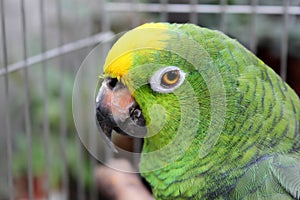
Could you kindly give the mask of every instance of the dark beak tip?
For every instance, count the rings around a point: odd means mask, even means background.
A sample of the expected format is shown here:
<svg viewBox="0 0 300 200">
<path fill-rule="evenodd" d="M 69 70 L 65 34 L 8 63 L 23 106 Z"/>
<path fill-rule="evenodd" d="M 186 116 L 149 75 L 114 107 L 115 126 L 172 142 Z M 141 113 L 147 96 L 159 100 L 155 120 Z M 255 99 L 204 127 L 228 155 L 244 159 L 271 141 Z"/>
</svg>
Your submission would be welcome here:
<svg viewBox="0 0 300 200">
<path fill-rule="evenodd" d="M 101 138 L 107 143 L 105 144 L 108 144 L 110 149 L 115 153 L 118 153 L 118 151 L 115 146 L 111 140 L 112 128 L 109 127 L 109 126 L 101 124 L 100 123 L 98 120 L 98 116 L 96 119 L 96 122 L 98 130 L 100 133 Z"/>
<path fill-rule="evenodd" d="M 98 102 L 96 102 L 96 119 L 95 119 L 98 130 L 100 133 L 101 138 L 109 145 L 109 147 L 113 152 L 118 153 L 118 151 L 115 146 L 111 140 L 112 131 L 113 129 L 109 122 L 109 121 L 105 115 L 103 113 L 103 109 L 101 108 L 101 104 Z"/>
</svg>

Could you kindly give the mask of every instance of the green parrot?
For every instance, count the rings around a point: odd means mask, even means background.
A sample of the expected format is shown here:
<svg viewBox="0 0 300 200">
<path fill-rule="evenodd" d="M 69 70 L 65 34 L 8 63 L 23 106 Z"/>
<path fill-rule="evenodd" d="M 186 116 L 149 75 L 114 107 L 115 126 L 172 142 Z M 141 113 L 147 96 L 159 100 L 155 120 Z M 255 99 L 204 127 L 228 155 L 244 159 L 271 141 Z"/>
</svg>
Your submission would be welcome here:
<svg viewBox="0 0 300 200">
<path fill-rule="evenodd" d="M 274 71 L 239 43 L 220 32 L 190 24 L 147 23 L 124 34 L 113 46 L 108 54 L 104 67 L 104 78 L 96 99 L 96 120 L 101 133 L 110 138 L 113 130 L 118 133 L 144 139 L 139 169 L 143 177 L 150 183 L 155 199 L 300 199 L 300 103 L 297 95 Z"/>
</svg>

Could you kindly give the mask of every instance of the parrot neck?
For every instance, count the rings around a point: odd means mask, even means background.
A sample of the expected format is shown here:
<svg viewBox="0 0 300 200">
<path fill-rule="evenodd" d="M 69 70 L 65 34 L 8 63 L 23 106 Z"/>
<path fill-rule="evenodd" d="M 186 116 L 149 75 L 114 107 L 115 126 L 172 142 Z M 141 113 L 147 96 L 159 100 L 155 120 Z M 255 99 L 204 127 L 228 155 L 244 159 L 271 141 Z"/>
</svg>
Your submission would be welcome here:
<svg viewBox="0 0 300 200">
<path fill-rule="evenodd" d="M 148 157 L 142 155 L 140 166 L 141 173 L 152 186 L 154 195 L 158 199 L 172 199 L 185 198 L 208 199 L 214 199 L 221 196 L 227 196 L 229 191 L 233 188 L 234 182 L 237 177 L 241 176 L 244 172 L 244 165 L 237 166 L 239 164 L 229 166 L 229 158 L 224 156 L 221 160 L 218 156 L 220 150 L 216 151 L 219 147 L 213 149 L 211 153 L 202 159 L 199 156 L 199 152 L 194 147 L 200 146 L 195 139 L 195 143 L 179 158 L 171 163 L 166 163 L 169 161 L 169 157 L 175 155 L 162 153 L 158 156 Z M 162 167 L 159 169 L 151 171 L 151 166 Z M 218 185 L 212 184 L 218 182 Z M 147 141 L 145 145 L 147 149 Z"/>
</svg>

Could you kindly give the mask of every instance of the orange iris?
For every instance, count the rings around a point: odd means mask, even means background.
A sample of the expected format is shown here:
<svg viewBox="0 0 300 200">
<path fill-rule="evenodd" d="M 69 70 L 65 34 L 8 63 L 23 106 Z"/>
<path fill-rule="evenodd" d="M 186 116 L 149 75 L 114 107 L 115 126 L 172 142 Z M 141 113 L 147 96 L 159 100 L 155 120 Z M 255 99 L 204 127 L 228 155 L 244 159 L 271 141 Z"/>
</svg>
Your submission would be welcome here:
<svg viewBox="0 0 300 200">
<path fill-rule="evenodd" d="M 161 84 L 166 86 L 170 86 L 175 84 L 179 81 L 180 75 L 179 70 L 171 70 L 173 71 L 169 71 L 164 74 L 161 79 Z"/>
</svg>

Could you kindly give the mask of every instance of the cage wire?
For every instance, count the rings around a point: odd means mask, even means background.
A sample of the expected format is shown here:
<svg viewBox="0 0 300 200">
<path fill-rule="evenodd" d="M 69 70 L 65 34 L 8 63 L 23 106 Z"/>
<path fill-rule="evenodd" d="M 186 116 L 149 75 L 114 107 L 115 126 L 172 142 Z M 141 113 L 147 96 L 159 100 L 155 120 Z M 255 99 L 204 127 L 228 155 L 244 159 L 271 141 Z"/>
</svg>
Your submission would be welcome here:
<svg viewBox="0 0 300 200">
<path fill-rule="evenodd" d="M 133 0 L 124 1 L 88 0 L 59 0 L 55 1 L 37 0 L 20 0 L 16 1 L 0 0 L 1 24 L 0 110 L 0 125 L 1 129 L 0 142 L 0 199 L 99 199 L 96 182 L 93 178 L 93 170 L 99 164 L 96 159 L 89 155 L 77 137 L 72 119 L 71 100 L 72 87 L 75 75 L 81 63 L 94 46 L 117 33 L 137 26 L 146 22 L 160 21 L 184 23 L 188 22 L 214 29 L 218 29 L 239 40 L 278 72 L 299 94 L 300 66 L 300 24 L 299 20 L 300 10 L 300 0 L 147 0 L 143 1 Z M 135 148 L 139 149 L 141 144 L 135 141 Z M 92 115 L 90 120 L 94 123 Z M 108 152 L 107 157 L 111 156 Z"/>
</svg>

